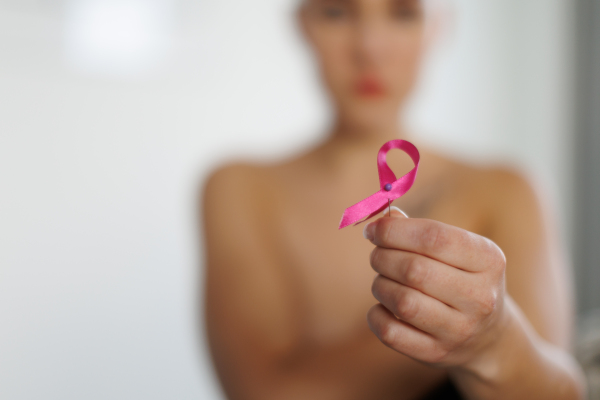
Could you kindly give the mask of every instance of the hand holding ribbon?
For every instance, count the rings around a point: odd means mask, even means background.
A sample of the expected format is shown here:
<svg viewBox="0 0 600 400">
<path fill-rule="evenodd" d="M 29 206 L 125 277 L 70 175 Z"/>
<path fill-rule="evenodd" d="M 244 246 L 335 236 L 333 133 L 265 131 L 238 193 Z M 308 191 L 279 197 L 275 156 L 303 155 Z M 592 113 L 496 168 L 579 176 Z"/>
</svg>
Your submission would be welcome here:
<svg viewBox="0 0 600 400">
<path fill-rule="evenodd" d="M 384 144 L 379 151 L 377 158 L 377 163 L 381 190 L 354 205 L 346 209 L 342 217 L 339 227 L 341 229 L 352 224 L 357 224 L 365 221 L 383 211 L 394 200 L 404 195 L 413 186 L 419 165 L 420 155 L 416 147 L 410 142 L 403 140 L 391 140 Z M 413 169 L 399 179 L 397 179 L 395 175 L 388 165 L 386 160 L 386 156 L 390 149 L 399 149 L 407 153 L 413 161 L 415 165 Z"/>
</svg>

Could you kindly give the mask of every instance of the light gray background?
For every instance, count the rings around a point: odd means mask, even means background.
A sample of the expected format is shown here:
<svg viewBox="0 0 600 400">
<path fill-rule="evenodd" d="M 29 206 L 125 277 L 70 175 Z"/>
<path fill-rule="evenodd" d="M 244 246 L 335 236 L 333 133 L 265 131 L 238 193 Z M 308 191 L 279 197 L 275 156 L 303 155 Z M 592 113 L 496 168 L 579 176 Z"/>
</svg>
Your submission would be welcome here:
<svg viewBox="0 0 600 400">
<path fill-rule="evenodd" d="M 0 399 L 220 399 L 210 366 L 199 320 L 202 251 L 196 225 L 197 188 L 211 166 L 238 155 L 262 159 L 283 156 L 318 141 L 328 120 L 326 103 L 320 92 L 308 54 L 298 39 L 291 16 L 292 0 L 153 1 L 156 13 L 145 19 L 153 34 L 139 42 L 139 53 L 113 39 L 105 54 L 85 47 L 86 12 L 102 0 L 0 0 Z M 408 118 L 419 139 L 450 155 L 476 161 L 502 161 L 520 167 L 536 181 L 568 239 L 572 229 L 570 185 L 571 172 L 572 6 L 568 0 L 456 0 L 446 37 L 431 57 Z M 125 0 L 134 16 L 140 1 Z"/>
</svg>

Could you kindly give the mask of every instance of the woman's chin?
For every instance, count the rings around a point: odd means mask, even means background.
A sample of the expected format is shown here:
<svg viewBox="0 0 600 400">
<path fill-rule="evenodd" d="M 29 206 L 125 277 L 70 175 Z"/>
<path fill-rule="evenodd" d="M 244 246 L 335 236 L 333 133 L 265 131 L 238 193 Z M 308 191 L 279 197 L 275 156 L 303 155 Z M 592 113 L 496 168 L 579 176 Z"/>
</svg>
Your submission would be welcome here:
<svg viewBox="0 0 600 400">
<path fill-rule="evenodd" d="M 391 129 L 395 129 L 398 125 L 398 113 L 396 109 L 387 111 L 382 109 L 370 109 L 366 110 L 364 108 L 360 109 L 356 109 L 346 112 L 345 125 L 352 130 L 363 132 L 370 134 L 384 133 L 388 134 Z"/>
</svg>

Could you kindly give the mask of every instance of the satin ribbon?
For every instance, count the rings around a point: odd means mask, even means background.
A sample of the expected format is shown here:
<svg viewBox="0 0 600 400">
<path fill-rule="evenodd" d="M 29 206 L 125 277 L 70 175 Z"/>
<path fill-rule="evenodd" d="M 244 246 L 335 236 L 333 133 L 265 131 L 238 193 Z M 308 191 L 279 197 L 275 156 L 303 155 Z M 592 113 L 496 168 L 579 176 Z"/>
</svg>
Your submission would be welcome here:
<svg viewBox="0 0 600 400">
<path fill-rule="evenodd" d="M 346 209 L 342 217 L 339 227 L 341 229 L 352 224 L 357 224 L 367 220 L 381 212 L 387 207 L 396 199 L 404 195 L 413 185 L 416 177 L 420 159 L 420 155 L 416 147 L 410 142 L 403 140 L 391 140 L 383 145 L 379 151 L 377 158 L 377 163 L 381 190 L 356 204 Z M 399 149 L 407 153 L 411 158 L 416 166 L 413 169 L 399 179 L 397 179 L 395 175 L 388 165 L 386 159 L 386 155 L 392 149 Z"/>
</svg>

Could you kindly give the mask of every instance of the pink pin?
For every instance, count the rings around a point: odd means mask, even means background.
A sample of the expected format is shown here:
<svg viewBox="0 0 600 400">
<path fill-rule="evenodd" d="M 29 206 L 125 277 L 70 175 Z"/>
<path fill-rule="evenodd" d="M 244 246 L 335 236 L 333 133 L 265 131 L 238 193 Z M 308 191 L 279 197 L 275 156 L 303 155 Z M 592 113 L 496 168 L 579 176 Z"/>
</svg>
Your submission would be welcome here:
<svg viewBox="0 0 600 400">
<path fill-rule="evenodd" d="M 341 229 L 352 224 L 357 224 L 367 220 L 381 212 L 387 207 L 396 199 L 404 195 L 413 186 L 417 173 L 420 159 L 420 155 L 416 147 L 410 142 L 403 140 L 391 140 L 383 145 L 379 151 L 377 158 L 377 163 L 381 190 L 356 204 L 346 209 L 342 217 L 339 227 Z M 407 153 L 411 158 L 416 166 L 398 180 L 395 175 L 386 162 L 386 156 L 390 149 L 399 149 Z"/>
</svg>

